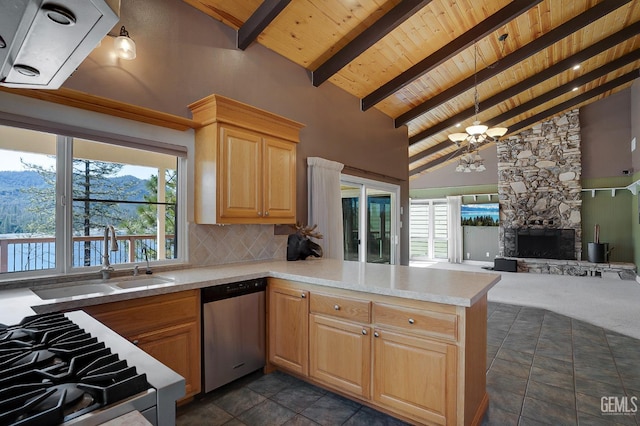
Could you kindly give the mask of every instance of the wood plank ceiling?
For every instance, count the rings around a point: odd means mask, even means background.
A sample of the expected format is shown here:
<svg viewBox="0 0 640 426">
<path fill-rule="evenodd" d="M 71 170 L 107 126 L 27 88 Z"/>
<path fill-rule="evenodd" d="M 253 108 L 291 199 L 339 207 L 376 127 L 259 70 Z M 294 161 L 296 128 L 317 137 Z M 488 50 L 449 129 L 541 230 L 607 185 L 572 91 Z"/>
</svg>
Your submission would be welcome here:
<svg viewBox="0 0 640 426">
<path fill-rule="evenodd" d="M 507 136 L 564 111 L 580 107 L 629 87 L 640 74 L 640 1 L 634 0 L 247 0 L 182 0 L 238 31 L 238 48 L 244 49 L 255 41 L 311 71 L 310 85 L 333 84 L 361 99 L 362 110 L 375 108 L 394 119 L 396 127 L 407 125 L 409 136 L 407 149 L 410 176 L 414 177 L 455 160 L 463 152 L 446 137 L 472 124 L 475 118 L 474 86 L 478 91 L 479 109 L 478 120 L 487 125 L 508 127 Z"/>
</svg>

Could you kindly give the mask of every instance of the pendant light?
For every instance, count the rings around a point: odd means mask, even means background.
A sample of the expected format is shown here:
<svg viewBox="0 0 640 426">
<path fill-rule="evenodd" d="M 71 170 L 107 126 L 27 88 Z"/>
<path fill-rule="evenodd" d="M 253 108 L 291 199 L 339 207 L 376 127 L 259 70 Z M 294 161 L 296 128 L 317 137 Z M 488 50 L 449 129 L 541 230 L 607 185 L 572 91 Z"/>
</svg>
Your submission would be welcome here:
<svg viewBox="0 0 640 426">
<path fill-rule="evenodd" d="M 451 134 L 447 137 L 459 147 L 462 147 L 465 152 L 460 158 L 456 171 L 461 172 L 482 171 L 486 170 L 482 158 L 478 153 L 478 146 L 486 142 L 496 141 L 500 137 L 507 133 L 508 128 L 502 127 L 495 127 L 491 128 L 480 123 L 478 119 L 479 107 L 479 103 L 477 85 L 477 43 L 474 46 L 474 95 L 475 117 L 473 124 L 465 129 L 466 133 L 462 132 Z M 466 141 L 466 146 L 462 145 Z"/>
</svg>

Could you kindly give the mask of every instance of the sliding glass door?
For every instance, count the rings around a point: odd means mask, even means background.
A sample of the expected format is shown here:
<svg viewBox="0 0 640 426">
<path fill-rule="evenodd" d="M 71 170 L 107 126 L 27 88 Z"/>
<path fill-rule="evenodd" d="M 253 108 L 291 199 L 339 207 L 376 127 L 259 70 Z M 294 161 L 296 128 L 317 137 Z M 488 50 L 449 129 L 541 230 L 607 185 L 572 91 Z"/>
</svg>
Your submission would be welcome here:
<svg viewBox="0 0 640 426">
<path fill-rule="evenodd" d="M 345 260 L 350 260 L 375 263 L 395 264 L 399 258 L 398 248 L 399 220 L 399 186 L 350 176 L 343 175 L 341 182 L 343 217 Z"/>
</svg>

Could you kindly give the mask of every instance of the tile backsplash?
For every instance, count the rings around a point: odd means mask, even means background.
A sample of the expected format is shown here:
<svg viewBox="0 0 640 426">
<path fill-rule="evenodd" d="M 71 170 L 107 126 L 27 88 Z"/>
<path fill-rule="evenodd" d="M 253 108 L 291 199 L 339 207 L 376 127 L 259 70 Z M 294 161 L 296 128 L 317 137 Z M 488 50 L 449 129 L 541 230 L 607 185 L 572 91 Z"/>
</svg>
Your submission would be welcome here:
<svg viewBox="0 0 640 426">
<path fill-rule="evenodd" d="M 255 260 L 286 259 L 287 235 L 274 235 L 274 225 L 200 225 L 189 222 L 189 263 L 195 266 L 206 266 Z"/>
</svg>

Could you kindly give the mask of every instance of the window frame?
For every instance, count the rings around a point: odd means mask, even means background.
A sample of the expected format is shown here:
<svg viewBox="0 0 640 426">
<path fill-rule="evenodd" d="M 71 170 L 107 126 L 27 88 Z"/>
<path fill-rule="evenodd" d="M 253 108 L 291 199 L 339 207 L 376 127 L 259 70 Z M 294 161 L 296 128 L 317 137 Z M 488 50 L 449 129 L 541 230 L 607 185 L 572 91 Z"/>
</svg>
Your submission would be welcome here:
<svg viewBox="0 0 640 426">
<path fill-rule="evenodd" d="M 0 125 L 10 127 L 22 128 L 39 132 L 51 133 L 56 135 L 56 167 L 55 202 L 56 225 L 54 234 L 55 238 L 55 268 L 27 271 L 18 271 L 0 275 L 0 283 L 30 278 L 41 278 L 54 276 L 90 274 L 99 272 L 101 265 L 73 267 L 73 228 L 72 224 L 73 204 L 72 182 L 73 162 L 73 138 L 89 139 L 96 142 L 110 144 L 99 137 L 73 136 L 68 133 L 64 136 L 57 128 L 49 129 L 38 126 L 27 125 L 13 120 L 8 121 L 3 119 L 0 112 Z M 178 256 L 173 259 L 150 260 L 149 263 L 156 266 L 188 263 L 187 204 L 188 177 L 187 173 L 188 161 L 187 156 L 177 154 L 186 150 L 177 150 L 173 153 L 167 152 L 166 145 L 155 150 L 150 143 L 137 145 L 126 141 L 119 145 L 142 150 L 175 154 L 177 159 L 176 218 L 176 248 Z M 115 271 L 122 270 L 131 270 L 136 266 L 146 266 L 145 262 L 111 264 Z M 111 135 L 106 139 L 112 139 L 118 135 Z M 114 121 L 123 121 L 115 117 Z"/>
</svg>

